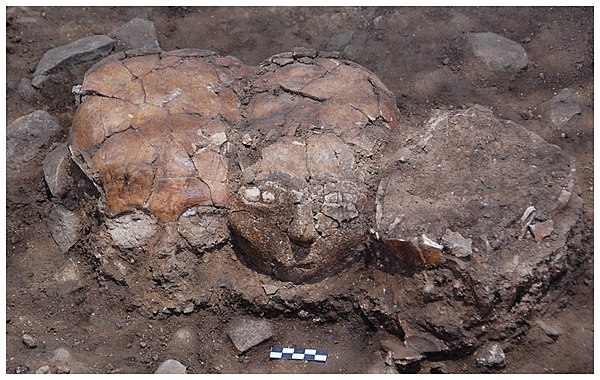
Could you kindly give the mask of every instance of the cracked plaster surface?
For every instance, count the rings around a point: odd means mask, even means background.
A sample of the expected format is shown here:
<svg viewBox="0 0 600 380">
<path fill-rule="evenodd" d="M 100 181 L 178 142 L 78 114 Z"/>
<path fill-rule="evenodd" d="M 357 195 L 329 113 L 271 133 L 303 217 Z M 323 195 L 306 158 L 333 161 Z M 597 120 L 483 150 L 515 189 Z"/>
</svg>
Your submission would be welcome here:
<svg viewBox="0 0 600 380">
<path fill-rule="evenodd" d="M 81 88 L 82 102 L 74 118 L 70 139 L 72 156 L 101 192 L 100 207 L 109 218 L 123 218 L 133 212 L 147 212 L 163 224 L 176 222 L 189 211 L 203 206 L 230 210 L 229 222 L 255 267 L 276 277 L 300 281 L 326 276 L 340 270 L 358 256 L 369 219 L 367 209 L 374 196 L 365 183 L 366 172 L 373 172 L 373 159 L 358 159 L 354 150 L 367 157 L 381 151 L 381 132 L 398 128 L 394 97 L 374 74 L 350 62 L 311 53 L 286 53 L 273 57 L 258 67 L 247 67 L 234 57 L 222 57 L 212 52 L 188 49 L 170 52 L 155 51 L 132 53 L 106 59 L 88 72 Z M 242 199 L 248 188 L 259 189 L 262 205 Z M 254 145 L 248 150 L 238 140 L 242 132 L 253 136 Z M 240 186 L 238 170 L 247 186 Z"/>
</svg>

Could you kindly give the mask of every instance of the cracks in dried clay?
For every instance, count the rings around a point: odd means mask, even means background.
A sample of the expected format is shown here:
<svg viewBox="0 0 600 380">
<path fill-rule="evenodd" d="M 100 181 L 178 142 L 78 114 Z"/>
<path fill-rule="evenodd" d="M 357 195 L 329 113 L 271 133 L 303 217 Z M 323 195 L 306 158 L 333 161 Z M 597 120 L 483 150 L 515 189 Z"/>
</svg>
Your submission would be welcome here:
<svg viewBox="0 0 600 380">
<path fill-rule="evenodd" d="M 301 91 L 294 90 L 287 88 L 282 85 L 281 84 L 279 88 L 280 88 L 285 92 L 290 94 L 299 96 L 313 100 L 319 102 L 323 102 L 331 98 L 320 98 L 316 96 Z M 303 86 L 303 90 L 306 86 L 313 82 L 311 82 L 305 86 Z"/>
</svg>

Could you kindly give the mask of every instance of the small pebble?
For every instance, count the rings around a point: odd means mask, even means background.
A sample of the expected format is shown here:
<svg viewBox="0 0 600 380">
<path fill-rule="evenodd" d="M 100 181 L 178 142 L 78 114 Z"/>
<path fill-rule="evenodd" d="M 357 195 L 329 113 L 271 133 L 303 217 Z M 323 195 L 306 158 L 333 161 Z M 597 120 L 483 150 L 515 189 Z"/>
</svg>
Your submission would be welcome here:
<svg viewBox="0 0 600 380">
<path fill-rule="evenodd" d="M 244 134 L 242 138 L 242 144 L 246 146 L 250 146 L 252 143 L 252 139 L 250 135 L 248 134 Z"/>
<path fill-rule="evenodd" d="M 69 366 L 65 365 L 57 365 L 56 370 L 58 374 L 68 374 L 71 372 L 71 368 Z"/>
<path fill-rule="evenodd" d="M 444 65 L 448 65 L 450 63 L 450 59 L 448 57 L 444 57 L 446 58 L 443 58 L 442 63 Z"/>
<path fill-rule="evenodd" d="M 145 348 L 147 345 L 148 344 L 144 341 L 141 341 L 139 344 L 139 345 L 141 348 Z"/>
<path fill-rule="evenodd" d="M 29 334 L 24 334 L 22 337 L 22 341 L 25 346 L 32 349 L 37 347 L 37 341 L 34 337 Z"/>
<path fill-rule="evenodd" d="M 45 365 L 38 368 L 35 373 L 38 374 L 46 374 L 50 373 L 50 369 L 49 366 Z"/>
</svg>

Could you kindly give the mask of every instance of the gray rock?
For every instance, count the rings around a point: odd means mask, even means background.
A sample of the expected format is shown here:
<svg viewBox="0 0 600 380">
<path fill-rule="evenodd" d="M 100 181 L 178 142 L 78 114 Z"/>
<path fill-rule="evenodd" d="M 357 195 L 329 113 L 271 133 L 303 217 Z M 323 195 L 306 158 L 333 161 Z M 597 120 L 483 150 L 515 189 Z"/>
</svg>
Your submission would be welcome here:
<svg viewBox="0 0 600 380">
<path fill-rule="evenodd" d="M 264 291 L 266 295 L 272 295 L 276 293 L 279 289 L 279 287 L 275 285 L 269 284 L 264 284 L 266 285 L 262 285 Z"/>
<path fill-rule="evenodd" d="M 55 275 L 53 276 L 56 281 L 64 283 L 69 282 L 78 282 L 81 278 L 79 270 L 76 263 L 72 260 L 68 260 L 66 265 L 64 266 L 62 270 L 57 271 Z"/>
<path fill-rule="evenodd" d="M 38 17 L 20 17 L 16 19 L 15 22 L 21 24 L 33 24 L 38 23 L 39 19 Z"/>
<path fill-rule="evenodd" d="M 52 360 L 56 362 L 62 362 L 67 363 L 73 360 L 73 358 L 69 350 L 63 347 L 59 347 L 59 348 L 55 350 L 53 355 Z"/>
<path fill-rule="evenodd" d="M 59 364 L 56 366 L 56 370 L 57 374 L 70 374 L 72 370 L 70 366 L 66 364 Z"/>
<path fill-rule="evenodd" d="M 496 342 L 492 342 L 487 344 L 478 350 L 476 360 L 477 364 L 480 366 L 492 368 L 500 368 L 504 367 L 505 363 L 505 355 L 502 348 L 500 344 Z"/>
<path fill-rule="evenodd" d="M 32 86 L 31 81 L 29 78 L 21 78 L 21 79 L 18 84 L 17 89 L 18 92 L 21 97 L 26 101 L 31 101 L 37 94 L 37 93 L 36 89 Z"/>
<path fill-rule="evenodd" d="M 532 224 L 528 226 L 533 235 L 535 240 L 539 242 L 543 240 L 546 237 L 551 235 L 554 230 L 554 220 L 547 220 L 547 221 L 535 224 Z"/>
<path fill-rule="evenodd" d="M 48 226 L 52 236 L 63 252 L 67 252 L 81 237 L 81 229 L 83 225 L 81 216 L 71 211 L 59 204 L 54 204 L 50 212 L 48 220 Z"/>
<path fill-rule="evenodd" d="M 230 338 L 235 346 L 240 352 L 244 352 L 266 340 L 273 336 L 273 327 L 271 323 L 265 320 L 246 317 L 238 317 L 229 323 L 226 329 L 226 333 Z"/>
<path fill-rule="evenodd" d="M 569 88 L 565 88 L 552 98 L 549 100 L 541 104 L 538 109 L 543 117 L 557 126 L 561 126 L 567 123 L 571 118 L 577 114 L 581 114 L 581 110 L 575 95 Z"/>
<path fill-rule="evenodd" d="M 28 373 L 29 371 L 29 367 L 25 364 L 20 364 L 16 367 L 15 372 L 17 374 L 21 374 Z"/>
<path fill-rule="evenodd" d="M 114 45 L 114 41 L 109 37 L 102 35 L 95 35 L 82 38 L 71 43 L 48 50 L 41 59 L 33 75 L 32 86 L 40 88 L 48 75 L 59 69 L 80 63 L 92 61 L 105 56 L 109 54 Z"/>
<path fill-rule="evenodd" d="M 40 367 L 34 372 L 37 374 L 49 374 L 50 372 L 50 367 L 47 365 L 45 365 Z"/>
<path fill-rule="evenodd" d="M 491 32 L 484 32 L 482 33 L 472 33 L 467 36 L 467 41 L 473 55 L 493 70 L 515 72 L 519 71 L 527 67 L 528 63 L 528 57 L 526 52 L 522 46 L 516 42 Z"/>
<path fill-rule="evenodd" d="M 167 347 L 170 352 L 175 353 L 184 353 L 186 354 L 196 352 L 198 348 L 198 343 L 199 343 L 197 335 L 192 327 L 182 327 L 175 332 L 169 342 Z"/>
<path fill-rule="evenodd" d="M 24 345 L 28 348 L 32 349 L 37 347 L 37 341 L 34 337 L 29 334 L 24 334 L 22 337 L 22 341 Z"/>
<path fill-rule="evenodd" d="M 537 320 L 536 323 L 542 330 L 545 334 L 554 340 L 556 340 L 562 335 L 562 331 L 551 325 L 541 320 Z"/>
<path fill-rule="evenodd" d="M 160 364 L 160 365 L 154 374 L 186 374 L 186 367 L 178 361 L 173 359 L 168 359 Z"/>
<path fill-rule="evenodd" d="M 404 341 L 401 341 L 395 337 L 389 336 L 380 340 L 382 347 L 388 352 L 395 363 L 400 365 L 404 365 L 423 360 L 429 353 L 438 353 L 447 350 L 447 345 L 443 342 L 432 336 L 420 335 L 409 335 L 411 336 L 406 336 Z"/>
<path fill-rule="evenodd" d="M 60 347 L 54 351 L 53 355 L 51 359 L 51 363 L 56 369 L 56 373 L 90 373 L 89 369 L 82 364 L 80 360 L 76 359 L 69 350 L 63 347 Z"/>
<path fill-rule="evenodd" d="M 107 219 L 106 224 L 108 231 L 114 242 L 119 248 L 127 249 L 144 246 L 148 240 L 157 230 L 157 222 L 155 218 L 141 211 L 137 211 L 112 219 Z"/>
<path fill-rule="evenodd" d="M 447 228 L 445 233 L 442 237 L 442 245 L 450 250 L 453 255 L 457 257 L 469 257 L 472 253 L 472 239 L 466 239 L 458 232 L 454 232 L 448 229 Z"/>
<path fill-rule="evenodd" d="M 125 24 L 113 30 L 108 34 L 116 40 L 118 46 L 124 46 L 126 50 L 142 48 L 160 48 L 157 36 L 156 28 L 153 22 L 137 18 L 135 18 Z"/>
<path fill-rule="evenodd" d="M 49 142 L 61 132 L 62 128 L 56 119 L 44 110 L 37 110 L 14 121 L 7 126 L 7 139 L 6 141 L 7 165 L 14 168 L 18 166 L 34 159 L 43 146 L 47 146 Z"/>
<path fill-rule="evenodd" d="M 67 144 L 63 143 L 47 154 L 43 161 L 43 170 L 45 179 L 49 189 L 53 196 L 57 197 L 61 197 L 65 195 L 70 187 L 71 179 L 69 169 L 71 161 L 69 148 Z"/>
</svg>

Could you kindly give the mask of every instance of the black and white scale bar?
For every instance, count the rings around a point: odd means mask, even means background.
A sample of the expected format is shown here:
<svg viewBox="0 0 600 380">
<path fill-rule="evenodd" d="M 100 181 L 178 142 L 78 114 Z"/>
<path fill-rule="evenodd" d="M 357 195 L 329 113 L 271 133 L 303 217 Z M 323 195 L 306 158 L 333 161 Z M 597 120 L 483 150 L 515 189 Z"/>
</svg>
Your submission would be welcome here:
<svg viewBox="0 0 600 380">
<path fill-rule="evenodd" d="M 276 347 L 272 347 L 270 352 L 269 359 L 303 360 L 320 362 L 324 363 L 327 359 L 327 352 L 323 350 L 315 349 L 291 348 Z"/>
</svg>

